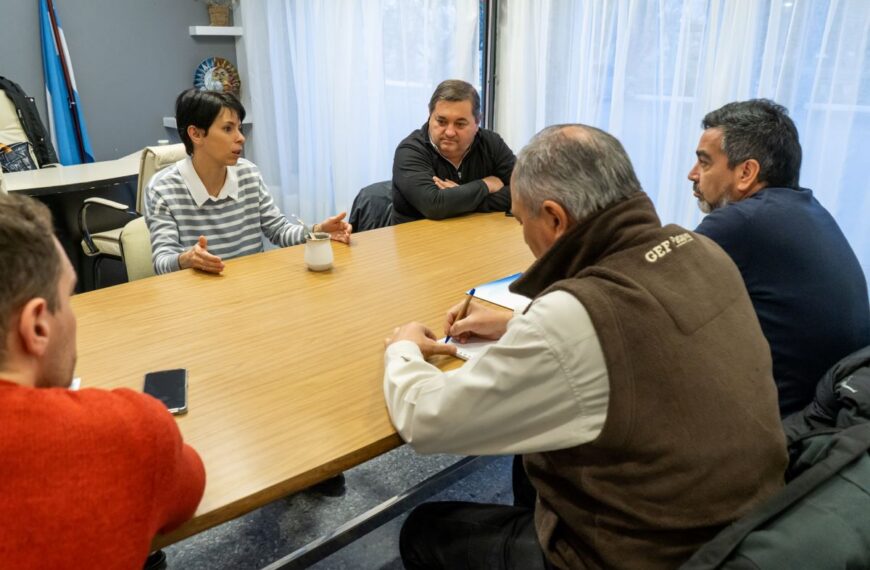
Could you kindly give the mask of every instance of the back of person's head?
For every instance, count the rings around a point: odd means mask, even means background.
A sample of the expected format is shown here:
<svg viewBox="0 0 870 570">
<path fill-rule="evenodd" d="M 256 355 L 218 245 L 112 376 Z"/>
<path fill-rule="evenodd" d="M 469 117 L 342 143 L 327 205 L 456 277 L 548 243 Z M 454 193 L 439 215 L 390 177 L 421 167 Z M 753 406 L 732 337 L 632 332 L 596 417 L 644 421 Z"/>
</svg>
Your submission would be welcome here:
<svg viewBox="0 0 870 570">
<path fill-rule="evenodd" d="M 455 102 L 467 101 L 471 102 L 472 112 L 476 122 L 479 123 L 481 118 L 480 104 L 480 97 L 476 89 L 467 81 L 451 79 L 443 81 L 437 86 L 430 99 L 428 107 L 430 115 L 434 112 L 436 104 L 440 101 Z"/>
<path fill-rule="evenodd" d="M 799 184 L 799 177 L 802 155 L 797 128 L 789 116 L 786 108 L 766 99 L 755 99 L 746 101 L 730 103 L 707 114 L 701 122 L 704 129 L 718 128 L 723 133 L 722 146 L 730 168 L 750 159 L 755 159 L 759 164 L 758 180 L 770 187 L 782 187 L 797 188 Z"/>
<path fill-rule="evenodd" d="M 187 131 L 189 126 L 194 126 L 207 132 L 209 128 L 224 108 L 230 109 L 236 113 L 240 122 L 244 120 L 246 112 L 238 98 L 233 93 L 216 91 L 203 91 L 192 88 L 184 91 L 177 97 L 175 111 L 178 132 L 188 155 L 193 155 L 193 143 Z"/>
<path fill-rule="evenodd" d="M 583 219 L 642 190 L 629 158 L 622 145 L 614 136 L 594 127 L 576 124 L 550 126 L 540 131 L 520 153 L 513 171 L 512 188 L 532 215 L 537 216 L 544 201 L 551 200 L 561 205 L 575 222 Z"/>
<path fill-rule="evenodd" d="M 50 311 L 54 312 L 59 304 L 57 289 L 62 267 L 60 255 L 54 241 L 51 215 L 47 207 L 34 199 L 12 194 L 0 194 L 0 340 L 0 368 L 4 365 L 6 357 L 6 342 L 14 316 L 30 299 L 45 298 Z"/>
</svg>

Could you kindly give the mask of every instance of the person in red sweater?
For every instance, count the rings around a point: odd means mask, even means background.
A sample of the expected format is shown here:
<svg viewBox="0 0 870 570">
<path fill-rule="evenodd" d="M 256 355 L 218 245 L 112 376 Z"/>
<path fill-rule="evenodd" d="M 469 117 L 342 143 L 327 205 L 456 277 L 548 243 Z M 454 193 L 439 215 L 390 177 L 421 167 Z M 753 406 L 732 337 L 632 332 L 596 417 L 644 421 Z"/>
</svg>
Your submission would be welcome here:
<svg viewBox="0 0 870 570">
<path fill-rule="evenodd" d="M 33 199 L 0 194 L 0 459 L 0 566 L 7 568 L 61 568 L 142 569 L 155 534 L 170 531 L 192 517 L 205 489 L 205 470 L 197 453 L 183 442 L 174 420 L 161 401 L 127 389 L 69 391 L 76 360 L 76 320 L 70 302 L 77 276 L 53 234 L 49 209 Z"/>
</svg>

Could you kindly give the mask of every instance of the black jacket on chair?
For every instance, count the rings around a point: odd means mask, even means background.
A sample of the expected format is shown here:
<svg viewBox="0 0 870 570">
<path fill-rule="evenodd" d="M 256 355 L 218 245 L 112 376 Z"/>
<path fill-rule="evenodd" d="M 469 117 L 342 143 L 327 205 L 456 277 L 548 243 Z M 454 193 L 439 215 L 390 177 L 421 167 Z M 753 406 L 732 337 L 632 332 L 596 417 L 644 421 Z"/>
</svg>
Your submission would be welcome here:
<svg viewBox="0 0 870 570">
<path fill-rule="evenodd" d="M 41 168 L 48 164 L 54 164 L 58 163 L 57 155 L 40 117 L 34 98 L 27 95 L 18 84 L 4 77 L 0 77 L 0 91 L 4 91 L 6 95 L 11 101 L 18 115 L 18 119 L 22 129 L 28 140 L 23 142 L 29 143 L 37 160 L 36 167 Z"/>
<path fill-rule="evenodd" d="M 361 189 L 353 202 L 349 222 L 353 228 L 353 232 L 357 233 L 391 225 L 392 205 L 392 182 L 388 180 L 371 184 Z"/>
<path fill-rule="evenodd" d="M 786 477 L 789 484 L 769 500 L 725 529 L 700 549 L 682 566 L 682 570 L 729 570 L 797 568 L 831 569 L 870 568 L 870 526 L 867 522 L 867 514 L 870 510 L 870 345 L 849 355 L 833 366 L 817 384 L 815 399 L 805 409 L 784 419 L 784 427 L 789 444 L 790 465 Z"/>
<path fill-rule="evenodd" d="M 784 419 L 783 424 L 787 439 L 791 442 L 816 429 L 833 427 L 844 428 L 860 423 L 870 421 L 870 345 L 843 358 L 829 369 L 822 377 L 817 385 L 814 400 L 802 410 L 791 415 Z"/>
</svg>

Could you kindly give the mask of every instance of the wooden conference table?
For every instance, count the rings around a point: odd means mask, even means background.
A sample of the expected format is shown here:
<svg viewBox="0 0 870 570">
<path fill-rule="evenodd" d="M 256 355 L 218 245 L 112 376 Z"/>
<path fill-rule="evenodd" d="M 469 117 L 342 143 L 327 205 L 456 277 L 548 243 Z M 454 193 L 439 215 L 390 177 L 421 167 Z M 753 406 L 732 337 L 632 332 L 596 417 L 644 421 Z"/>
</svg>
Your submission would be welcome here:
<svg viewBox="0 0 870 570">
<path fill-rule="evenodd" d="M 480 214 L 444 221 L 422 221 L 356 234 L 350 247 L 334 242 L 335 268 L 321 274 L 305 270 L 302 245 L 229 261 L 221 277 L 188 270 L 74 296 L 73 305 L 78 318 L 78 373 L 84 387 L 141 389 L 146 371 L 186 367 L 189 372 L 189 413 L 177 419 L 184 437 L 203 457 L 207 474 L 206 492 L 194 518 L 173 533 L 156 539 L 157 546 L 170 544 L 317 483 L 402 444 L 389 420 L 383 397 L 383 340 L 396 326 L 417 319 L 440 335 L 445 312 L 471 287 L 526 269 L 533 260 L 516 221 L 501 214 Z"/>
</svg>

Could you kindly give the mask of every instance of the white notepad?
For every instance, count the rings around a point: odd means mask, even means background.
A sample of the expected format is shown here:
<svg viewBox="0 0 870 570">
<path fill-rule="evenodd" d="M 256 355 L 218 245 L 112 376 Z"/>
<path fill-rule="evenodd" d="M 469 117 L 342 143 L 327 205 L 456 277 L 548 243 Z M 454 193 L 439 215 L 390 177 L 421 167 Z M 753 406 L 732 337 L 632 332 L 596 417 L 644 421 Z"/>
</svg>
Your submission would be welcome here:
<svg viewBox="0 0 870 570">
<path fill-rule="evenodd" d="M 476 357 L 487 347 L 494 344 L 497 341 L 491 340 L 486 340 L 477 338 L 473 338 L 465 343 L 460 343 L 451 338 L 449 345 L 451 344 L 457 347 L 457 357 L 467 361 Z M 444 342 L 444 338 L 438 340 L 438 342 L 443 343 Z"/>
</svg>

